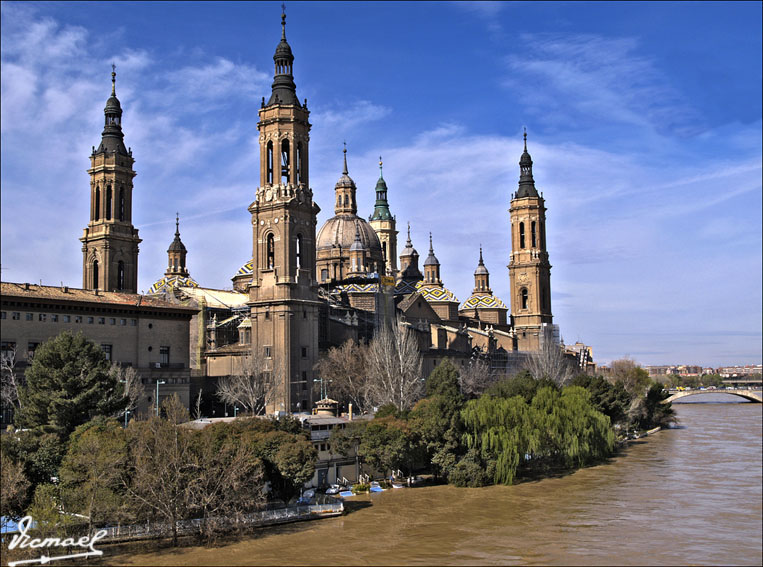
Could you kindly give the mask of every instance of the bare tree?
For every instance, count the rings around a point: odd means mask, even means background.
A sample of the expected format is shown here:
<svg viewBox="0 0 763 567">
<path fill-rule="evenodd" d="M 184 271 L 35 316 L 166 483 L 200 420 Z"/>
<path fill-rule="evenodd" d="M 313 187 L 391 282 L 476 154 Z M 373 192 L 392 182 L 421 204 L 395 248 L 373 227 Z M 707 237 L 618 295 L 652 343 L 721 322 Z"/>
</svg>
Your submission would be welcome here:
<svg viewBox="0 0 763 567">
<path fill-rule="evenodd" d="M 415 336 L 404 324 L 397 322 L 391 329 L 383 325 L 369 345 L 368 352 L 368 401 L 377 406 L 392 403 L 401 411 L 409 408 L 423 395 L 424 383 L 421 375 L 422 369 L 422 359 Z"/>
<path fill-rule="evenodd" d="M 329 349 L 319 360 L 315 365 L 315 369 L 322 380 L 330 382 L 329 393 L 340 400 L 351 402 L 360 414 L 367 408 L 367 397 L 368 389 L 367 366 L 368 346 L 349 339 L 341 347 Z"/>
<path fill-rule="evenodd" d="M 195 421 L 201 418 L 201 411 L 202 393 L 204 389 L 200 388 L 196 399 L 194 412 L 192 417 Z"/>
<path fill-rule="evenodd" d="M 489 387 L 499 379 L 496 374 L 490 367 L 489 363 L 483 360 L 476 359 L 471 361 L 468 365 L 460 369 L 459 382 L 462 393 L 468 396 L 479 396 Z"/>
<path fill-rule="evenodd" d="M 648 373 L 636 362 L 628 357 L 625 358 L 612 361 L 610 368 L 610 375 L 613 382 L 621 382 L 627 391 L 632 395 L 638 394 L 642 397 L 650 382 Z"/>
<path fill-rule="evenodd" d="M 218 398 L 225 403 L 233 405 L 240 404 L 254 415 L 264 414 L 268 405 L 272 404 L 283 395 L 284 380 L 282 367 L 275 360 L 253 355 L 244 358 L 241 365 L 241 370 L 236 374 L 221 378 L 218 382 L 217 393 Z"/>
<path fill-rule="evenodd" d="M 525 359 L 523 367 L 530 372 L 535 379 L 548 378 L 560 386 L 566 385 L 572 378 L 575 372 L 575 367 L 570 360 L 566 359 L 563 346 L 555 341 L 550 329 L 544 328 L 542 332 L 544 334 L 540 350 L 533 352 Z"/>
<path fill-rule="evenodd" d="M 0 372 L 1 376 L 0 389 L 0 400 L 4 406 L 12 407 L 16 409 L 20 407 L 20 400 L 18 394 L 18 383 L 16 373 L 16 347 L 15 345 L 2 353 L 0 357 Z"/>
<path fill-rule="evenodd" d="M 144 389 L 140 376 L 136 370 L 130 366 L 123 367 L 118 364 L 113 364 L 110 371 L 115 378 L 123 384 L 124 394 L 128 401 L 124 409 L 118 415 L 123 416 L 127 413 L 134 413 Z"/>
</svg>

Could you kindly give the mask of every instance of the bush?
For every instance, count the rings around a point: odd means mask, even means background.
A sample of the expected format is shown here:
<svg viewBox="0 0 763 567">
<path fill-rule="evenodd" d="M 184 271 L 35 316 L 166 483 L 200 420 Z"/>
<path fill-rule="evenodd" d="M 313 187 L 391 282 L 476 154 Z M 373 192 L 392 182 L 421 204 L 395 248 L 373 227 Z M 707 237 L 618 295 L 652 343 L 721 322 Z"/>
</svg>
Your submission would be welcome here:
<svg viewBox="0 0 763 567">
<path fill-rule="evenodd" d="M 371 484 L 361 483 L 357 483 L 352 486 L 352 490 L 353 494 L 366 493 L 370 491 Z"/>
<path fill-rule="evenodd" d="M 493 483 L 480 460 L 475 450 L 471 450 L 452 468 L 448 477 L 448 482 L 459 487 L 479 487 Z"/>
</svg>

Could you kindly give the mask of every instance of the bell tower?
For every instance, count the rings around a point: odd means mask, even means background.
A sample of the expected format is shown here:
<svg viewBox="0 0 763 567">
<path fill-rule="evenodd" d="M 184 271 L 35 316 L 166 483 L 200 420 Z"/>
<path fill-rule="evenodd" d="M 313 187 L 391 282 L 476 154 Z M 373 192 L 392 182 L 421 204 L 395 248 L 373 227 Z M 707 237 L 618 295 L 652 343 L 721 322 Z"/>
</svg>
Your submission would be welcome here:
<svg viewBox="0 0 763 567">
<path fill-rule="evenodd" d="M 383 257 L 385 265 L 386 276 L 397 277 L 398 272 L 397 265 L 397 241 L 396 220 L 390 211 L 387 196 L 388 189 L 385 181 L 383 177 L 382 166 L 383 165 L 381 155 L 379 161 L 380 176 L 375 186 L 376 198 L 374 210 L 368 222 L 376 232 L 382 246 Z"/>
<path fill-rule="evenodd" d="M 121 125 L 122 109 L 115 92 L 115 66 L 112 66 L 112 91 L 105 108 L 105 124 L 100 145 L 93 149 L 91 156 L 90 181 L 90 220 L 81 238 L 83 257 L 83 288 L 137 293 L 138 257 L 140 238 L 132 223 L 132 203 L 133 179 L 136 174 L 133 168 L 134 161 L 131 150 L 126 149 Z"/>
<path fill-rule="evenodd" d="M 307 103 L 299 103 L 293 78 L 293 55 L 285 34 L 286 15 L 282 13 L 282 36 L 274 55 L 275 70 L 271 96 L 266 104 L 264 97 L 259 112 L 260 181 L 255 200 L 249 207 L 253 231 L 252 278 L 248 286 L 251 315 L 253 356 L 264 359 L 265 363 L 282 381 L 278 399 L 268 407 L 268 411 L 310 411 L 312 404 L 313 367 L 318 355 L 318 317 L 320 304 L 317 297 L 315 242 L 316 218 L 320 208 L 313 201 L 313 194 L 309 186 L 308 154 L 310 125 Z"/>
<path fill-rule="evenodd" d="M 546 249 L 545 208 L 544 198 L 536 190 L 532 170 L 532 159 L 527 150 L 526 130 L 524 136 L 524 150 L 519 161 L 520 169 L 519 189 L 512 196 L 510 211 L 512 242 L 509 266 L 511 297 L 511 316 L 519 350 L 536 350 L 540 348 L 540 335 L 543 324 L 552 324 L 550 285 L 550 266 L 548 253 Z"/>
</svg>

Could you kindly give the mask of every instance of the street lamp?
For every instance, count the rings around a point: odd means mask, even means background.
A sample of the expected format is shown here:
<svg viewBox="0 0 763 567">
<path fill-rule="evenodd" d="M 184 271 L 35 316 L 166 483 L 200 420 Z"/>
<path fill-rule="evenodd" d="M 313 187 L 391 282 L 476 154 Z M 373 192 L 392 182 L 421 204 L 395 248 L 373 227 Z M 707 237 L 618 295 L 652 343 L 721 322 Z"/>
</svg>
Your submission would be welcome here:
<svg viewBox="0 0 763 567">
<path fill-rule="evenodd" d="M 238 409 L 237 405 L 234 405 L 234 420 L 237 416 L 237 413 Z"/>
<path fill-rule="evenodd" d="M 164 384 L 167 382 L 163 380 L 157 380 L 156 383 L 156 397 L 155 401 L 156 407 L 156 415 L 158 418 L 159 414 L 159 386 L 160 384 Z"/>
<path fill-rule="evenodd" d="M 125 416 L 125 422 L 124 427 L 126 428 L 128 425 L 128 416 L 130 413 L 129 409 L 128 411 L 127 409 L 125 412 L 124 418 Z"/>
</svg>

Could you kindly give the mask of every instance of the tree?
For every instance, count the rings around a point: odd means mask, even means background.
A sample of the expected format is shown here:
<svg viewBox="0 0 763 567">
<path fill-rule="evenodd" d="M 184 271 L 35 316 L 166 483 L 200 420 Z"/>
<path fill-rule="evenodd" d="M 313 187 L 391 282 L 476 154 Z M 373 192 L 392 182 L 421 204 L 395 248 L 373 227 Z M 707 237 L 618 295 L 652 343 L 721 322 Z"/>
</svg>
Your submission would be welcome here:
<svg viewBox="0 0 763 567">
<path fill-rule="evenodd" d="M 340 348 L 333 347 L 320 357 L 315 366 L 318 375 L 325 381 L 330 382 L 328 389 L 330 396 L 340 401 L 345 401 L 353 404 L 358 414 L 363 413 L 367 408 L 367 397 L 368 383 L 366 363 L 368 346 L 348 339 Z"/>
<path fill-rule="evenodd" d="M 621 382 L 612 383 L 599 376 L 594 377 L 583 374 L 578 374 L 570 383 L 571 386 L 579 386 L 585 388 L 591 394 L 591 402 L 596 409 L 608 417 L 613 425 L 623 423 L 627 420 L 627 413 L 631 403 L 631 399 Z"/>
<path fill-rule="evenodd" d="M 272 360 L 259 355 L 249 355 L 243 359 L 240 371 L 236 374 L 221 378 L 218 382 L 217 395 L 221 401 L 234 406 L 239 404 L 245 408 L 253 415 L 260 415 L 265 413 L 266 409 L 282 396 L 284 383 L 281 365 Z"/>
<path fill-rule="evenodd" d="M 139 517 L 164 519 L 171 527 L 173 542 L 177 546 L 177 523 L 185 518 L 192 504 L 190 486 L 194 479 L 192 440 L 193 432 L 176 426 L 189 418 L 177 396 L 172 396 L 161 405 L 167 419 L 152 415 L 147 421 L 133 421 L 127 429 L 129 452 L 128 463 L 129 479 L 124 482 L 126 492 Z"/>
<path fill-rule="evenodd" d="M 368 347 L 368 373 L 369 377 L 368 398 L 373 405 L 380 406 L 386 403 L 392 403 L 401 411 L 408 409 L 420 398 L 423 390 L 423 382 L 421 378 L 422 359 L 417 342 L 412 332 L 401 323 L 395 323 L 392 327 L 382 326 Z"/>
<path fill-rule="evenodd" d="M 17 353 L 15 344 L 8 350 L 3 352 L 0 358 L 0 405 L 7 407 L 18 408 L 19 404 L 19 399 L 18 392 L 19 388 L 18 379 L 16 375 L 16 355 Z"/>
<path fill-rule="evenodd" d="M 610 366 L 610 374 L 614 382 L 621 382 L 631 396 L 643 396 L 650 383 L 649 375 L 643 368 L 630 358 L 624 358 L 613 361 Z"/>
<path fill-rule="evenodd" d="M 124 389 L 112 371 L 110 365 L 101 349 L 82 335 L 64 332 L 56 337 L 42 344 L 36 349 L 33 362 L 26 372 L 26 385 L 19 390 L 20 406 L 16 422 L 19 427 L 36 428 L 55 433 L 64 442 L 75 428 L 96 416 L 115 416 L 127 406 L 128 401 L 124 394 Z"/>
<path fill-rule="evenodd" d="M 479 396 L 495 383 L 498 377 L 491 369 L 489 364 L 486 361 L 478 359 L 472 359 L 467 366 L 461 369 L 459 377 L 459 381 L 462 394 L 470 398 Z"/>
<path fill-rule="evenodd" d="M 110 370 L 114 379 L 122 385 L 123 390 L 126 400 L 126 404 L 119 415 L 124 416 L 126 412 L 134 413 L 138 405 L 139 400 L 144 390 L 141 378 L 137 371 L 133 367 L 129 366 L 124 367 L 116 363 L 111 366 Z"/>
<path fill-rule="evenodd" d="M 531 353 L 525 360 L 523 366 L 527 370 L 538 380 L 545 378 L 549 379 L 559 386 L 565 386 L 574 375 L 574 365 L 565 355 L 563 346 L 557 343 L 554 339 L 550 329 L 547 327 L 543 329 L 543 338 L 540 350 Z"/>
<path fill-rule="evenodd" d="M 487 395 L 504 398 L 510 398 L 516 396 L 521 396 L 528 403 L 530 403 L 540 387 L 547 387 L 558 388 L 557 384 L 547 378 L 544 378 L 536 380 L 528 370 L 523 370 L 512 376 L 496 383 L 486 390 Z"/>
<path fill-rule="evenodd" d="M 61 492 L 69 510 L 88 516 L 88 533 L 93 534 L 93 526 L 115 520 L 123 503 L 122 488 L 126 472 L 127 446 L 125 431 L 115 419 L 98 418 L 77 428 L 70 437 L 68 451 L 62 462 L 60 469 Z"/>
<path fill-rule="evenodd" d="M 3 452 L 0 456 L 0 516 L 11 518 L 21 518 L 28 496 L 28 491 L 30 484 L 25 474 L 23 464 L 13 460 Z"/>
<path fill-rule="evenodd" d="M 358 447 L 358 453 L 373 469 L 384 472 L 401 469 L 406 474 L 411 474 L 422 456 L 422 448 L 419 438 L 407 422 L 391 417 L 374 419 L 363 429 Z"/>
<path fill-rule="evenodd" d="M 459 371 L 447 357 L 435 368 L 425 382 L 426 392 L 426 396 L 441 396 L 456 403 L 460 403 L 464 400 L 461 392 L 459 376 Z"/>
</svg>

